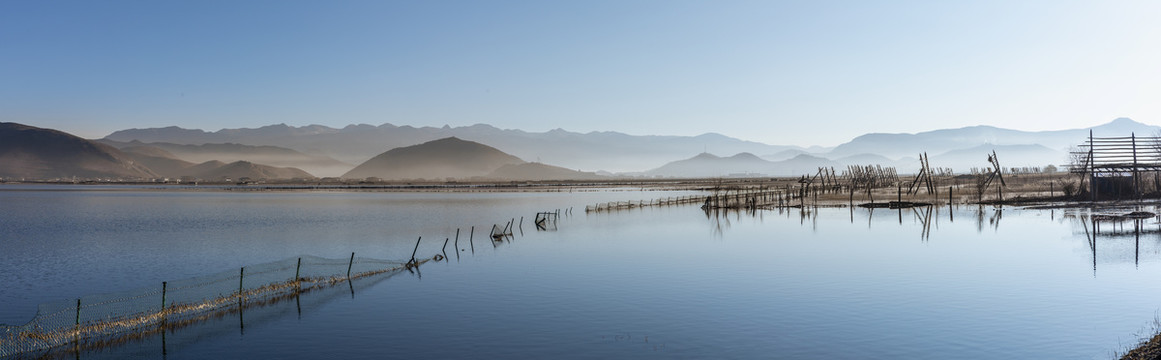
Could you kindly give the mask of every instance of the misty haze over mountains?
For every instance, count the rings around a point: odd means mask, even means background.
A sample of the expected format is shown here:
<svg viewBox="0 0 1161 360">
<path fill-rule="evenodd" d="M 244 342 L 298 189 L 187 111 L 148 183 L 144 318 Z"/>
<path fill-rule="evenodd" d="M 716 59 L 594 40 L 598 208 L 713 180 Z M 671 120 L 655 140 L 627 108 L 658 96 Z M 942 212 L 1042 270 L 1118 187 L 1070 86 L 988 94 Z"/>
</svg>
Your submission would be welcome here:
<svg viewBox="0 0 1161 360">
<path fill-rule="evenodd" d="M 984 126 L 937 130 L 912 134 L 865 134 L 833 148 L 770 145 L 713 134 L 694 136 L 636 136 L 612 132 L 573 133 L 559 129 L 540 133 L 498 129 L 484 124 L 453 128 L 353 125 L 340 129 L 316 125 L 301 127 L 275 125 L 254 129 L 228 129 L 212 132 L 172 127 L 118 131 L 101 140 L 85 140 L 63 132 L 4 122 L 0 130 L 0 176 L 37 178 L 96 177 L 129 178 L 281 178 L 343 177 L 349 179 L 377 178 L 385 180 L 427 179 L 440 181 L 478 179 L 529 180 L 601 179 L 609 176 L 658 177 L 793 176 L 816 173 L 818 167 L 833 167 L 841 171 L 850 165 L 894 166 L 902 175 L 918 171 L 918 155 L 926 152 L 933 167 L 950 168 L 959 173 L 988 166 L 986 156 L 995 150 L 1003 167 L 1038 167 L 1066 165 L 1068 148 L 1084 142 L 1090 129 L 1081 129 L 1029 132 Z M 1091 128 L 1096 136 L 1154 136 L 1161 128 L 1123 118 Z"/>
<path fill-rule="evenodd" d="M 319 176 L 339 176 L 337 163 L 359 164 L 387 150 L 449 137 L 482 143 L 522 159 L 572 169 L 651 176 L 726 176 L 732 174 L 795 176 L 814 171 L 816 167 L 877 164 L 897 167 L 902 174 L 918 169 L 917 157 L 921 152 L 929 155 L 932 166 L 950 168 L 962 173 L 973 167 L 986 167 L 986 155 L 995 149 L 1005 167 L 1064 165 L 1068 148 L 1084 141 L 1090 129 L 1024 131 L 982 126 L 936 130 L 912 134 L 865 134 L 833 148 L 772 145 L 732 138 L 713 133 L 696 136 L 636 136 L 613 132 L 576 133 L 558 129 L 540 133 L 501 129 L 481 124 L 463 127 L 433 127 L 352 125 L 339 129 L 316 125 L 294 127 L 280 124 L 253 129 L 228 129 L 212 132 L 171 127 L 116 131 L 102 140 L 111 142 L 168 143 L 159 147 L 170 149 L 180 145 L 233 144 L 282 147 L 319 159 L 331 158 L 330 169 L 315 168 L 301 163 L 275 163 L 298 166 Z M 1153 136 L 1161 127 L 1139 123 L 1126 118 L 1091 128 L 1098 136 L 1119 136 L 1135 133 L 1139 136 Z"/>
<path fill-rule="evenodd" d="M 384 151 L 449 137 L 455 137 L 488 145 L 525 160 L 556 165 L 571 169 L 618 172 L 640 171 L 698 153 L 705 149 L 726 153 L 748 152 L 760 154 L 777 152 L 789 149 L 807 150 L 799 147 L 770 145 L 736 139 L 716 134 L 706 134 L 692 137 L 684 136 L 636 136 L 613 132 L 593 132 L 585 134 L 556 130 L 540 133 L 534 133 L 517 130 L 504 130 L 481 124 L 463 127 L 415 127 L 386 124 L 378 126 L 364 125 L 352 125 L 339 129 L 316 125 L 296 127 L 281 124 L 252 129 L 225 129 L 214 132 L 184 129 L 176 127 L 122 130 L 109 135 L 104 140 L 127 142 L 135 140 L 147 143 L 158 142 L 197 145 L 212 143 L 233 143 L 249 145 L 268 145 L 288 148 L 307 154 L 326 156 L 351 164 L 359 164 Z M 825 149 L 816 148 L 809 150 L 820 151 Z M 326 176 L 339 176 L 333 173 Z"/>
</svg>

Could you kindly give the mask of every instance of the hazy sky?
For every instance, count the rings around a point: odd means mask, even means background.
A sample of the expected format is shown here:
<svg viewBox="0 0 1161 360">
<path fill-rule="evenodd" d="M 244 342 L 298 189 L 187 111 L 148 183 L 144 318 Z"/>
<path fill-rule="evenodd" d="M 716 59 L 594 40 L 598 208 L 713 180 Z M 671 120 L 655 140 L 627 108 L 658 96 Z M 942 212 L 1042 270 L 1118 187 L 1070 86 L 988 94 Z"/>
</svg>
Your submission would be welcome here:
<svg viewBox="0 0 1161 360">
<path fill-rule="evenodd" d="M 1089 127 L 1123 116 L 1154 124 L 1161 122 L 1161 1 L 695 1 L 318 1 L 6 1 L 0 2 L 0 120 L 60 129 L 87 137 L 101 137 L 120 128 L 174 126 L 212 130 L 273 124 L 342 126 L 357 123 L 427 126 L 486 124 L 526 130 L 617 131 L 633 134 L 695 135 L 710 132 L 774 144 L 834 145 L 866 132 L 910 132 L 983 124 L 1029 130 Z"/>
</svg>

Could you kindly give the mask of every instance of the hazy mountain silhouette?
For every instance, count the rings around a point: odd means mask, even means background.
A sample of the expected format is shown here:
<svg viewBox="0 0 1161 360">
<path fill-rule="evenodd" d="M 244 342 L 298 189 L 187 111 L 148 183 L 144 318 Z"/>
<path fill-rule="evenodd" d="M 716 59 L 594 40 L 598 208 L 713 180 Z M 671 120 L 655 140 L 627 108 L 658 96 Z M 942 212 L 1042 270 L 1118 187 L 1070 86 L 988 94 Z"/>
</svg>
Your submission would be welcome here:
<svg viewBox="0 0 1161 360">
<path fill-rule="evenodd" d="M 320 176 L 338 176 L 352 169 L 354 165 L 342 162 L 326 156 L 304 154 L 296 150 L 274 146 L 255 146 L 231 143 L 217 144 L 213 143 L 198 145 L 190 145 L 161 142 L 145 143 L 138 141 L 123 142 L 104 139 L 97 141 L 123 149 L 134 147 L 150 147 L 162 150 L 169 153 L 171 157 L 196 163 L 214 160 L 226 162 L 244 161 L 278 167 L 296 167 Z"/>
<path fill-rule="evenodd" d="M 212 175 L 214 171 L 227 165 L 228 164 L 217 160 L 211 160 L 191 166 L 183 171 L 179 176 L 190 176 L 205 179 L 204 175 Z"/>
<path fill-rule="evenodd" d="M 760 158 L 750 153 L 741 153 L 728 157 L 721 157 L 704 152 L 690 158 L 671 162 L 652 170 L 646 171 L 644 175 L 671 177 L 721 177 L 740 174 L 761 175 L 769 175 L 774 168 L 774 163 Z"/>
<path fill-rule="evenodd" d="M 806 154 L 810 154 L 807 151 L 798 149 L 788 149 L 772 154 L 763 155 L 761 156 L 764 160 L 773 161 L 780 161 L 787 160 L 799 155 Z"/>
<path fill-rule="evenodd" d="M 361 164 L 342 176 L 344 178 L 353 178 L 357 179 L 375 177 L 388 180 L 415 179 L 444 180 L 448 178 L 461 179 L 484 176 L 505 165 L 525 163 L 523 160 L 486 145 L 453 137 L 449 137 L 416 145 L 391 149 Z"/>
<path fill-rule="evenodd" d="M 205 171 L 192 175 L 193 176 L 208 180 L 215 180 L 224 178 L 228 178 L 234 181 L 246 177 L 256 180 L 261 179 L 282 179 L 305 178 L 313 178 L 314 176 L 300 169 L 289 167 L 276 167 L 253 163 L 246 161 L 236 161 L 231 163 L 226 164 L 210 169 L 201 169 Z"/>
<path fill-rule="evenodd" d="M 253 163 L 246 161 L 236 161 L 229 163 L 216 160 L 205 161 L 197 164 L 180 159 L 164 150 L 153 146 L 132 146 L 123 149 L 125 155 L 146 166 L 160 177 L 171 178 L 189 177 L 206 181 L 219 181 L 227 178 L 234 182 L 243 177 L 256 180 L 265 179 L 313 178 L 313 175 L 303 170 L 291 167 L 278 167 Z"/>
<path fill-rule="evenodd" d="M 998 128 L 990 126 L 974 126 L 956 129 L 947 129 L 909 134 L 892 134 L 876 133 L 863 135 L 843 144 L 826 154 L 829 157 L 840 157 L 864 153 L 876 154 L 892 158 L 909 157 L 917 157 L 919 153 L 937 154 L 956 150 L 967 149 L 987 144 L 996 146 L 1011 145 L 1038 145 L 1063 152 L 1069 147 L 1082 143 L 1089 136 L 1089 129 L 1079 129 L 1031 132 Z M 1141 136 L 1153 136 L 1161 127 L 1139 123 L 1127 118 L 1118 118 L 1109 123 L 1091 128 L 1095 136 L 1127 136 L 1131 133 Z M 1041 165 L 1052 163 L 1061 163 L 1063 159 L 1044 159 L 1039 161 Z"/>
<path fill-rule="evenodd" d="M 912 157 L 904 158 L 900 160 L 893 160 L 884 156 L 875 154 L 859 154 L 839 158 L 832 160 L 837 171 L 840 168 L 844 169 L 848 166 L 853 165 L 863 166 L 870 165 L 891 166 L 901 170 L 910 170 L 913 164 L 916 170 L 920 168 L 917 158 Z"/>
<path fill-rule="evenodd" d="M 640 174 L 668 176 L 722 176 L 734 173 L 758 173 L 795 176 L 797 172 L 814 171 L 820 166 L 873 165 L 895 166 L 902 173 L 915 172 L 919 167 L 917 159 L 920 153 L 929 153 L 934 167 L 949 167 L 959 172 L 967 172 L 970 168 L 987 166 L 985 148 L 995 148 L 1006 167 L 1058 165 L 1066 163 L 1065 150 L 1087 139 L 1089 129 L 1045 131 L 1023 131 L 984 126 L 936 130 L 911 134 L 866 134 L 833 148 L 766 145 L 713 134 L 694 136 L 636 136 L 613 132 L 574 133 L 558 129 L 540 133 L 498 129 L 487 125 L 442 128 L 383 125 L 352 125 L 339 129 L 316 125 L 296 127 L 280 124 L 253 129 L 226 129 L 214 132 L 176 128 L 134 129 L 115 132 L 105 139 L 121 141 L 160 141 L 182 144 L 230 143 L 278 146 L 293 149 L 306 154 L 325 155 L 357 164 L 386 149 L 409 146 L 452 136 L 498 147 L 515 156 L 563 166 L 570 169 L 633 171 L 656 167 Z M 728 160 L 707 164 L 707 168 L 696 170 L 697 166 L 668 163 L 705 149 L 718 153 L 743 153 L 764 154 L 774 164 Z M 1161 128 L 1122 118 L 1093 128 L 1095 136 L 1125 136 L 1134 132 L 1140 136 L 1151 136 Z M 963 156 L 940 156 L 955 151 L 964 151 Z M 164 148 L 185 159 L 186 154 Z M 674 170 L 682 166 L 690 166 L 689 170 Z M 1041 148 L 1017 145 L 1040 145 Z"/>
<path fill-rule="evenodd" d="M 833 167 L 838 171 L 845 167 L 827 158 L 805 154 L 802 154 L 790 159 L 773 163 L 774 169 L 772 173 L 777 176 L 789 176 L 812 175 L 818 172 L 818 167 L 824 167 L 828 168 Z"/>
<path fill-rule="evenodd" d="M 493 171 L 484 177 L 488 179 L 503 180 L 529 180 L 534 181 L 557 180 L 590 180 L 607 179 L 608 177 L 595 174 L 591 172 L 583 172 L 556 166 L 533 162 L 517 164 L 506 164 Z"/>
<path fill-rule="evenodd" d="M 1006 168 L 1017 167 L 1036 166 L 1041 167 L 1051 164 L 1063 164 L 1068 152 L 1055 150 L 1041 145 L 981 145 L 973 148 L 955 150 L 936 155 L 929 155 L 929 161 L 932 166 L 951 167 L 962 173 L 969 172 L 972 167 L 983 169 L 990 166 L 986 158 L 995 151 L 1001 166 Z M 1050 162 L 1046 159 L 1060 159 L 1061 161 Z M 916 162 L 916 170 L 919 164 Z"/>
<path fill-rule="evenodd" d="M 137 154 L 172 159 L 176 159 L 180 160 L 180 158 L 170 152 L 155 146 L 147 146 L 143 145 L 141 146 L 137 146 L 117 147 L 123 152 L 130 154 Z M 103 143 L 105 141 L 97 141 Z"/>
<path fill-rule="evenodd" d="M 385 124 L 378 126 L 359 124 L 337 129 L 317 125 L 294 127 L 281 124 L 251 129 L 225 129 L 214 132 L 184 129 L 175 127 L 121 130 L 109 135 L 104 139 L 125 142 L 134 141 L 200 145 L 212 143 L 231 143 L 285 147 L 309 154 L 324 155 L 352 164 L 361 163 L 386 149 L 410 146 L 437 139 L 452 137 L 496 146 L 515 156 L 563 166 L 572 169 L 624 171 L 637 171 L 653 164 L 661 164 L 688 153 L 704 149 L 730 153 L 744 152 L 768 154 L 790 149 L 808 150 L 818 152 L 828 150 L 823 148 L 804 149 L 794 146 L 778 146 L 740 140 L 713 133 L 696 136 L 637 136 L 614 132 L 577 133 L 558 129 L 540 133 L 517 130 L 504 130 L 483 124 L 461 127 L 416 127 Z"/>
<path fill-rule="evenodd" d="M 191 174 L 186 170 L 196 164 L 179 159 L 172 154 L 160 148 L 148 146 L 133 146 L 120 149 L 129 157 L 152 170 L 157 176 L 168 178 L 176 178 Z"/>
<path fill-rule="evenodd" d="M 69 178 L 73 177 L 86 178 L 136 178 L 145 179 L 155 177 L 154 173 L 146 167 L 136 163 L 116 148 L 80 138 L 60 131 L 35 127 L 14 123 L 0 123 L 0 177 L 38 179 Z"/>
</svg>

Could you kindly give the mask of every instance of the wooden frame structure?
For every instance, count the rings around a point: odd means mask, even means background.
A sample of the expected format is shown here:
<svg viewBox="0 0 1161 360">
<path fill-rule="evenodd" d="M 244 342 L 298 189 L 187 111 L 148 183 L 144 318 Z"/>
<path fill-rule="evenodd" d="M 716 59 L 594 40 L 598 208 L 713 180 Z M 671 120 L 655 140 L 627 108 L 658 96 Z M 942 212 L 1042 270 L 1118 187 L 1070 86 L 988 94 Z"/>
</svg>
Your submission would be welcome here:
<svg viewBox="0 0 1161 360">
<path fill-rule="evenodd" d="M 1075 151 L 1070 154 L 1075 161 L 1070 167 L 1070 172 L 1082 175 L 1082 180 L 1089 180 L 1091 200 L 1097 200 L 1097 179 L 1119 177 L 1132 176 L 1134 198 L 1140 198 L 1140 177 L 1143 172 L 1161 172 L 1161 137 L 1137 137 L 1134 132 L 1127 137 L 1094 137 L 1091 130 L 1086 142 L 1079 146 L 1079 151 Z"/>
</svg>

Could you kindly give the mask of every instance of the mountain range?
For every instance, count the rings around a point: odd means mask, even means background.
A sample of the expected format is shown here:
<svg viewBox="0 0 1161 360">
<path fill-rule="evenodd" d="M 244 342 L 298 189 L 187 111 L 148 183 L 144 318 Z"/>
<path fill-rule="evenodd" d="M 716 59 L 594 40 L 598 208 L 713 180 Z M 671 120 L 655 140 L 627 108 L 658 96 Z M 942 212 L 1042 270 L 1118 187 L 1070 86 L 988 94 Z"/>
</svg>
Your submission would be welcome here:
<svg viewBox="0 0 1161 360">
<path fill-rule="evenodd" d="M 171 147 L 180 145 L 237 144 L 252 146 L 273 146 L 343 163 L 358 164 L 388 149 L 414 145 L 437 139 L 452 137 L 484 144 L 523 159 L 562 166 L 566 168 L 649 176 L 721 176 L 732 173 L 762 173 L 770 175 L 794 175 L 818 166 L 839 166 L 874 163 L 886 166 L 896 166 L 902 172 L 917 171 L 919 154 L 927 153 L 933 165 L 964 172 L 973 167 L 986 167 L 986 154 L 996 150 L 1004 166 L 1021 167 L 1060 165 L 1066 161 L 1067 149 L 1084 141 L 1091 129 L 1097 136 L 1120 136 L 1132 133 L 1142 136 L 1153 136 L 1161 127 L 1119 118 L 1103 125 L 1082 129 L 1043 131 L 1021 131 L 988 126 L 977 126 L 904 134 L 873 133 L 860 136 L 833 148 L 772 145 L 732 138 L 712 133 L 695 136 L 637 136 L 614 132 L 577 133 L 558 129 L 540 133 L 500 129 L 484 124 L 461 127 L 416 127 L 391 125 L 350 125 L 340 129 L 317 125 L 294 127 L 281 124 L 251 129 L 227 129 L 211 132 L 174 127 L 121 130 L 108 135 L 103 141 L 121 142 L 164 143 Z M 719 161 L 695 171 L 672 171 L 682 165 L 665 166 L 671 162 L 688 159 L 701 153 L 728 154 Z M 732 153 L 776 163 L 753 167 L 735 167 L 738 160 Z M 339 176 L 344 168 L 331 161 L 332 169 L 315 171 L 322 176 Z"/>
<path fill-rule="evenodd" d="M 310 178 L 314 176 L 299 169 L 278 167 L 256 164 L 246 161 L 236 161 L 229 163 L 213 160 L 197 164 L 180 159 L 163 149 L 147 146 L 131 146 L 121 149 L 56 130 L 39 128 L 15 123 L 0 123 L 0 178 L 23 179 L 78 179 L 147 180 L 162 178 L 189 177 L 195 179 L 215 180 L 249 178 L 256 179 L 287 179 L 299 177 Z"/>
<path fill-rule="evenodd" d="M 117 141 L 106 139 L 100 139 L 95 141 L 124 150 L 132 148 L 155 148 L 164 151 L 169 157 L 197 163 L 215 160 L 225 162 L 245 161 L 264 164 L 277 167 L 292 167 L 323 176 L 336 176 L 350 170 L 355 166 L 326 156 L 305 154 L 296 150 L 274 146 L 259 146 L 230 143 L 211 143 L 194 145 L 163 142 L 155 142 L 145 143 L 137 140 L 126 142 Z"/>
<path fill-rule="evenodd" d="M 638 136 L 612 132 L 575 133 L 558 129 L 541 133 L 499 129 L 488 125 L 429 127 L 352 125 L 339 129 L 317 125 L 293 127 L 282 124 L 252 129 L 225 129 L 212 132 L 174 127 L 120 130 L 93 142 L 58 131 L 5 123 L 0 151 L 0 176 L 29 176 L 41 178 L 76 176 L 98 176 L 136 178 L 188 176 L 220 176 L 245 173 L 266 177 L 307 177 L 311 175 L 353 178 L 411 179 L 484 178 L 511 180 L 579 178 L 592 179 L 603 175 L 663 177 L 772 176 L 795 176 L 815 172 L 818 167 L 843 168 L 848 165 L 892 165 L 904 174 L 919 170 L 918 156 L 927 154 L 933 167 L 950 168 L 960 173 L 988 166 L 986 156 L 996 151 L 1003 167 L 1038 167 L 1066 164 L 1068 148 L 1085 142 L 1090 131 L 1096 136 L 1155 136 L 1161 128 L 1122 118 L 1092 128 L 1048 131 L 1023 131 L 984 126 L 936 130 L 911 134 L 868 133 L 832 148 L 770 145 L 713 134 L 694 136 Z"/>
<path fill-rule="evenodd" d="M 540 163 L 530 163 L 486 145 L 453 137 L 449 137 L 416 145 L 391 149 L 361 164 L 341 177 L 351 179 L 377 178 L 383 180 L 409 180 L 413 179 L 442 180 L 579 180 L 597 179 L 603 177 L 592 173 L 585 173 Z"/>
<path fill-rule="evenodd" d="M 823 148 L 804 149 L 796 146 L 779 146 L 741 140 L 713 133 L 696 136 L 637 136 L 614 132 L 576 133 L 558 129 L 540 133 L 500 129 L 483 124 L 461 127 L 416 127 L 385 124 L 377 126 L 367 125 L 350 125 L 340 129 L 317 125 L 295 127 L 280 124 L 251 129 L 227 129 L 211 132 L 174 127 L 124 130 L 112 133 L 103 139 L 122 142 L 138 141 L 146 143 L 160 142 L 190 145 L 232 143 L 259 146 L 267 145 L 292 149 L 303 153 L 330 157 L 346 163 L 359 164 L 388 149 L 409 146 L 443 138 L 452 137 L 486 144 L 523 159 L 562 166 L 570 169 L 601 170 L 616 172 L 635 171 L 657 166 L 705 149 L 728 153 L 747 152 L 758 154 L 773 153 L 789 149 L 823 151 Z M 339 176 L 334 172 L 322 176 Z"/>
</svg>

